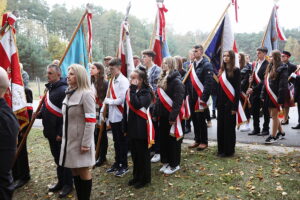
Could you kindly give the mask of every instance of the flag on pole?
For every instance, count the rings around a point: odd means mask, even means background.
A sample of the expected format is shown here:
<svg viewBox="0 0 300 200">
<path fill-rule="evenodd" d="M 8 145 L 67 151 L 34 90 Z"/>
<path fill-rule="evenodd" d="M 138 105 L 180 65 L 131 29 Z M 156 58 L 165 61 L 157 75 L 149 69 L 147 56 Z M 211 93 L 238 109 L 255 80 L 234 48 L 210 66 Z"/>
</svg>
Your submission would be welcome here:
<svg viewBox="0 0 300 200">
<path fill-rule="evenodd" d="M 90 12 L 88 12 L 87 16 L 88 32 L 88 57 L 90 62 L 92 62 L 92 13 Z"/>
<path fill-rule="evenodd" d="M 268 49 L 268 53 L 269 55 L 272 51 L 273 50 L 278 49 L 278 38 L 283 41 L 287 40 L 282 30 L 279 25 L 278 18 L 278 14 L 277 12 L 278 6 L 274 5 L 268 25 L 262 42 L 262 46 L 267 48 Z"/>
<path fill-rule="evenodd" d="M 230 16 L 226 13 L 219 27 L 205 52 L 206 55 L 210 58 L 211 62 L 216 69 L 217 70 L 221 69 L 220 68 L 221 63 L 222 59 L 222 55 L 224 51 L 233 50 L 236 54 L 236 64 L 237 68 L 239 66 L 237 56 L 238 51 L 234 37 L 234 34 L 231 23 Z"/>
<path fill-rule="evenodd" d="M 158 4 L 157 2 L 158 11 L 156 17 L 154 28 L 154 36 L 152 39 L 150 49 L 152 49 L 156 54 L 154 61 L 154 63 L 158 65 L 159 66 L 161 66 L 163 58 L 165 57 L 169 57 L 170 55 L 167 43 L 166 36 L 166 32 L 165 28 L 166 24 L 165 17 L 165 12 L 167 12 L 168 11 L 163 3 L 159 2 Z"/>
<path fill-rule="evenodd" d="M 120 38 L 118 52 L 118 58 L 120 58 L 122 62 L 121 71 L 122 72 L 124 76 L 129 77 L 131 73 L 134 69 L 133 55 L 132 50 L 129 33 L 129 25 L 127 21 L 128 20 L 124 20 L 121 25 Z"/>
<path fill-rule="evenodd" d="M 16 42 L 14 24 L 17 18 L 11 13 L 7 13 L 3 15 L 2 27 L 3 25 L 8 24 L 7 28 L 0 36 L 0 67 L 4 68 L 8 72 L 8 76 L 11 83 L 9 88 L 5 95 L 5 99 L 8 104 L 12 109 L 16 116 L 19 121 L 20 127 L 21 129 L 27 125 L 29 121 L 28 117 L 27 108 L 27 103 L 25 93 L 24 86 L 22 78 L 17 49 Z"/>
<path fill-rule="evenodd" d="M 67 76 L 68 71 L 68 67 L 72 64 L 79 64 L 85 67 L 88 72 L 89 72 L 88 63 L 88 57 L 87 52 L 86 43 L 83 31 L 83 29 L 82 24 L 81 26 L 76 34 L 72 43 L 64 59 L 61 64 L 62 76 L 65 77 Z"/>
<path fill-rule="evenodd" d="M 238 5 L 237 0 L 232 0 L 232 5 L 234 5 L 235 13 L 235 17 L 237 23 L 238 21 L 238 7 L 239 9 Z"/>
</svg>

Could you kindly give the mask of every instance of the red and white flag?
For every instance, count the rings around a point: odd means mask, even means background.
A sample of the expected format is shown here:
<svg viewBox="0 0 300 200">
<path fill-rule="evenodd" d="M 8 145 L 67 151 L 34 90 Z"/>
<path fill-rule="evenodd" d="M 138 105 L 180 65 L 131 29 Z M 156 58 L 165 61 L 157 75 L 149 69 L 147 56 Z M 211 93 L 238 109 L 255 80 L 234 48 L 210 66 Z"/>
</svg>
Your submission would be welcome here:
<svg viewBox="0 0 300 200">
<path fill-rule="evenodd" d="M 11 13 L 7 13 L 3 15 L 2 27 L 3 26 L 8 23 L 8 27 L 0 36 L 0 67 L 4 68 L 8 72 L 8 76 L 11 83 L 10 87 L 5 95 L 5 98 L 8 104 L 12 109 L 16 116 L 19 121 L 20 127 L 21 129 L 28 124 L 29 120 L 27 110 L 27 104 L 23 82 L 21 72 L 19 61 L 17 48 L 16 44 L 15 33 L 14 35 L 15 30 L 13 26 L 17 18 Z"/>
<path fill-rule="evenodd" d="M 91 63 L 92 55 L 92 13 L 90 12 L 89 11 L 87 15 L 88 31 L 88 54 L 89 60 Z"/>
<path fill-rule="evenodd" d="M 129 77 L 131 73 L 134 69 L 133 55 L 132 50 L 129 34 L 129 25 L 127 21 L 125 21 L 127 20 L 123 21 L 121 25 L 120 38 L 118 52 L 118 58 L 120 58 L 122 62 L 121 72 L 122 72 L 124 76 Z"/>
</svg>

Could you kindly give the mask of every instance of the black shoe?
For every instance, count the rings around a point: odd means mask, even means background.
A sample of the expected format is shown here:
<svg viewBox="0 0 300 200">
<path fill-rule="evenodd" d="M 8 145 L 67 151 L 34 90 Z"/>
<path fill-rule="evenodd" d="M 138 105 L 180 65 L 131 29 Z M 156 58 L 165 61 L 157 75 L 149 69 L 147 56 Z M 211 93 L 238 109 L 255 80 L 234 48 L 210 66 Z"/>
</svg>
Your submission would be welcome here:
<svg viewBox="0 0 300 200">
<path fill-rule="evenodd" d="M 279 132 L 278 132 L 276 136 L 277 139 L 282 140 L 284 139 L 285 135 L 284 131 L 283 133 Z"/>
<path fill-rule="evenodd" d="M 186 127 L 184 131 L 184 134 L 190 133 L 191 132 L 191 128 L 189 127 L 190 128 Z"/>
<path fill-rule="evenodd" d="M 96 167 L 100 167 L 101 166 L 107 161 L 105 157 L 105 159 L 100 159 L 100 158 L 96 161 L 95 165 Z"/>
<path fill-rule="evenodd" d="M 59 193 L 59 198 L 63 198 L 68 196 L 67 195 L 71 193 L 73 191 L 73 187 L 68 185 L 65 185 L 65 187 L 64 185 L 62 189 Z"/>
<path fill-rule="evenodd" d="M 113 166 L 105 171 L 108 173 L 114 173 L 118 171 L 118 168 L 114 166 Z"/>
<path fill-rule="evenodd" d="M 125 168 L 123 167 L 119 169 L 115 174 L 115 176 L 119 177 L 123 177 L 127 172 L 129 172 L 128 168 Z"/>
<path fill-rule="evenodd" d="M 247 134 L 251 136 L 252 135 L 258 135 L 260 133 L 254 130 L 251 132 Z"/>
<path fill-rule="evenodd" d="M 148 184 L 150 183 L 148 182 L 137 182 L 134 186 L 135 189 L 139 189 L 144 187 Z"/>
<path fill-rule="evenodd" d="M 271 134 L 265 141 L 265 144 L 270 144 L 274 143 L 278 141 L 277 137 L 273 137 Z"/>
<path fill-rule="evenodd" d="M 262 131 L 262 132 L 258 134 L 258 136 L 262 136 L 269 135 L 269 131 Z"/>
<path fill-rule="evenodd" d="M 282 120 L 281 125 L 288 125 L 289 124 L 289 120 L 286 120 L 284 123 Z"/>
<path fill-rule="evenodd" d="M 292 127 L 292 129 L 300 129 L 300 124 L 295 125 L 297 126 Z"/>
<path fill-rule="evenodd" d="M 14 189 L 20 188 L 21 187 L 25 185 L 30 179 L 30 177 L 26 179 L 19 179 L 15 181 L 13 185 Z"/>
<path fill-rule="evenodd" d="M 138 181 L 137 179 L 132 179 L 128 182 L 128 186 L 131 186 L 139 182 Z"/>
<path fill-rule="evenodd" d="M 50 192 L 56 192 L 62 189 L 64 187 L 59 183 L 56 184 L 51 186 L 50 186 L 48 190 Z"/>
</svg>

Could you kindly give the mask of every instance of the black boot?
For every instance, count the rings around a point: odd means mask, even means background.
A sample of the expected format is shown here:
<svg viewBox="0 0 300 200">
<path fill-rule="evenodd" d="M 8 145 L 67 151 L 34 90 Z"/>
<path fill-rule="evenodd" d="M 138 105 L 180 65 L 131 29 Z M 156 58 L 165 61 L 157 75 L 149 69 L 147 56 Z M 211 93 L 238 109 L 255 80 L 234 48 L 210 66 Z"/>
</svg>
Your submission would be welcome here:
<svg viewBox="0 0 300 200">
<path fill-rule="evenodd" d="M 212 110 L 213 114 L 212 112 L 212 117 L 210 118 L 215 119 L 216 118 L 216 114 L 215 110 Z"/>
<path fill-rule="evenodd" d="M 88 180 L 82 180 L 81 178 L 80 182 L 81 180 L 81 191 L 82 193 L 80 199 L 78 196 L 78 200 L 90 200 L 91 191 L 92 187 L 92 179 Z"/>
<path fill-rule="evenodd" d="M 81 197 L 82 195 L 82 191 L 81 193 L 82 188 L 81 184 L 81 180 L 80 176 L 73 176 L 75 188 L 78 200 L 79 199 L 83 198 Z"/>
</svg>

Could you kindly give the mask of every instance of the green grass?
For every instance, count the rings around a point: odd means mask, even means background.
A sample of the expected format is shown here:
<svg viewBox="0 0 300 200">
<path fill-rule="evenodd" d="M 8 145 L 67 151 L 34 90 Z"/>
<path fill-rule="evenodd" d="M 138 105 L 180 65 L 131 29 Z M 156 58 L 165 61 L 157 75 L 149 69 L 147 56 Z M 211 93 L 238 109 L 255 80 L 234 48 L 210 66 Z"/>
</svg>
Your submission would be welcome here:
<svg viewBox="0 0 300 200">
<path fill-rule="evenodd" d="M 118 200 L 137 199 L 139 200 L 146 199 L 156 200 L 161 199 L 252 199 L 264 199 L 268 200 L 291 199 L 300 199 L 300 157 L 298 152 L 282 155 L 271 155 L 263 151 L 245 151 L 241 149 L 237 149 L 236 155 L 231 158 L 219 158 L 215 156 L 216 147 L 211 147 L 205 151 L 201 152 L 188 150 L 184 144 L 182 147 L 182 154 L 181 169 L 177 173 L 170 176 L 166 176 L 158 172 L 162 164 L 152 164 L 152 183 L 148 187 L 137 190 L 131 187 L 127 186 L 127 182 L 132 178 L 132 164 L 129 158 L 129 163 L 131 172 L 122 178 L 117 178 L 110 174 L 106 174 L 105 171 L 113 162 L 113 148 L 112 141 L 109 141 L 110 145 L 108 155 L 109 163 L 103 167 L 93 170 L 93 185 L 92 200 L 105 199 L 120 199 Z M 57 194 L 47 194 L 47 185 L 56 182 L 55 173 L 55 165 L 49 150 L 49 146 L 47 140 L 43 137 L 41 129 L 33 129 L 29 136 L 28 143 L 28 147 L 32 179 L 26 186 L 17 190 L 14 196 L 14 200 L 51 199 L 51 200 L 58 199 Z M 67 198 L 75 199 L 74 193 Z"/>
<path fill-rule="evenodd" d="M 33 94 L 33 99 L 36 100 L 40 100 L 39 95 L 40 92 L 40 96 L 43 96 L 45 88 L 45 86 L 46 82 L 42 82 L 41 80 L 40 85 L 40 91 L 38 87 L 38 82 L 34 81 L 30 81 L 29 84 L 29 88 L 32 90 Z"/>
</svg>

